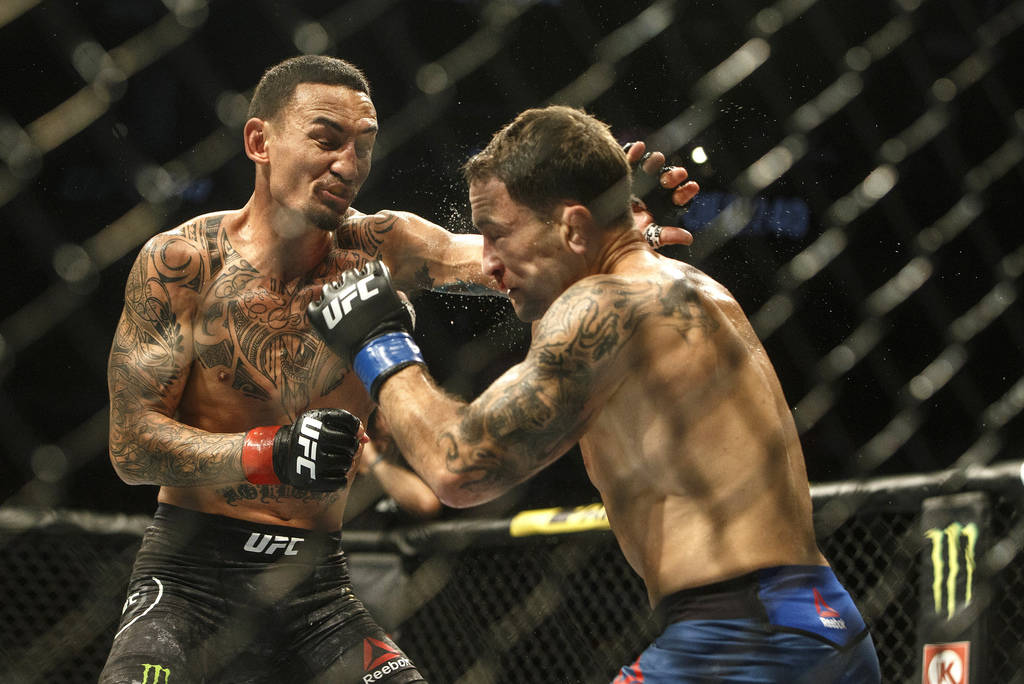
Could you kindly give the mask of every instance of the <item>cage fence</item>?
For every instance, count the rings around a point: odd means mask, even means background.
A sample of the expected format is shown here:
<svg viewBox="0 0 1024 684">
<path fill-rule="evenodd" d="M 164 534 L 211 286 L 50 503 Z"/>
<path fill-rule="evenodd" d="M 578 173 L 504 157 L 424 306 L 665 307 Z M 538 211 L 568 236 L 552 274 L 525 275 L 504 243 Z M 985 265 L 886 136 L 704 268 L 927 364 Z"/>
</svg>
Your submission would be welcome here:
<svg viewBox="0 0 1024 684">
<path fill-rule="evenodd" d="M 687 167 L 704 189 L 688 210 L 674 217 L 697 236 L 693 247 L 664 250 L 705 270 L 729 286 L 751 316 L 791 399 L 813 480 L 865 480 L 952 468 L 955 474 L 1017 458 L 1024 431 L 1024 324 L 1019 299 L 1024 250 L 1019 223 L 1024 172 L 1024 0 L 904 0 L 852 4 L 841 0 L 590 2 L 579 0 L 323 1 L 159 0 L 14 0 L 0 5 L 5 91 L 0 114 L 0 217 L 10 244 L 0 257 L 6 295 L 0 305 L 0 427 L 5 437 L 1 513 L 16 521 L 3 538 L 5 640 L 0 640 L 0 672 L 11 681 L 88 681 L 103 661 L 138 535 L 138 518 L 80 518 L 47 525 L 48 510 L 70 508 L 139 514 L 151 510 L 153 490 L 118 483 L 107 461 L 106 358 L 128 267 L 142 242 L 190 216 L 246 202 L 252 171 L 239 145 L 249 94 L 265 67 L 295 53 L 335 53 L 365 68 L 382 124 L 372 171 L 356 206 L 412 210 L 455 230 L 469 230 L 458 166 L 489 134 L 523 108 L 552 102 L 582 107 L 608 121 L 623 140 L 641 138 Z M 401 643 L 436 681 L 603 681 L 650 636 L 642 589 L 608 540 L 551 538 L 505 549 L 486 547 L 402 560 L 419 594 L 401 616 Z M 887 682 L 913 680 L 918 653 L 912 638 L 919 618 L 919 510 L 871 506 L 837 489 L 817 514 L 823 546 L 873 624 Z M 457 393 L 471 394 L 522 347 L 505 309 L 429 295 L 422 301 L 418 336 L 436 375 Z M 1020 501 L 1005 495 L 992 505 L 993 567 L 991 681 L 1020 681 Z M 556 506 L 567 488 L 541 479 L 536 486 Z M 492 592 L 492 576 L 508 585 Z"/>
<path fill-rule="evenodd" d="M 515 537 L 509 534 L 511 520 L 476 519 L 350 533 L 346 543 L 355 585 L 367 604 L 430 681 L 475 683 L 607 683 L 658 634 L 642 582 L 627 564 L 608 530 Z M 813 487 L 819 543 L 869 623 L 886 682 L 921 682 L 921 617 L 947 609 L 945 599 L 932 605 L 933 572 L 948 582 L 948 570 L 936 569 L 922 523 L 922 502 L 962 491 L 982 492 L 992 505 L 990 541 L 963 559 L 978 570 L 954 599 L 987 636 L 982 682 L 1018 682 L 1024 640 L 1021 551 L 1024 546 L 1024 501 L 1020 478 L 1023 461 L 991 469 L 978 469 L 959 482 L 946 471 L 924 479 L 901 476 Z M 131 562 L 148 519 L 87 512 L 52 512 L 44 520 L 29 510 L 6 508 L 0 515 L 0 588 L 8 598 L 2 606 L 3 682 L 95 682 L 117 624 Z M 821 512 L 830 507 L 847 506 L 852 513 L 838 523 Z M 383 567 L 399 568 L 397 575 L 379 572 Z"/>
</svg>

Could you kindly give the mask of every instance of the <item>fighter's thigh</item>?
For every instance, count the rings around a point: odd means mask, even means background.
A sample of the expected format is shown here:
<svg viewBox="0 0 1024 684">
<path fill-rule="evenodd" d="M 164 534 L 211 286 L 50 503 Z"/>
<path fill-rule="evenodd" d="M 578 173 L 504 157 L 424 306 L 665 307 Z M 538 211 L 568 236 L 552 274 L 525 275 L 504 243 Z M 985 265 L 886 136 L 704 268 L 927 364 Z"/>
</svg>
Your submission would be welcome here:
<svg viewBox="0 0 1024 684">
<path fill-rule="evenodd" d="M 329 638 L 321 640 L 315 649 L 307 650 L 305 657 L 307 667 L 319 674 L 312 681 L 319 683 L 339 683 L 343 684 L 367 682 L 386 684 L 407 684 L 426 681 L 409 658 L 398 646 L 369 616 L 364 616 L 356 619 L 348 620 L 343 629 L 336 630 Z"/>
<path fill-rule="evenodd" d="M 202 666 L 201 647 L 211 633 L 215 617 L 203 603 L 178 591 L 174 585 L 157 577 L 136 578 L 130 583 L 119 624 L 105 665 L 99 679 L 100 684 L 167 684 L 171 681 L 181 682 L 198 681 Z"/>
<path fill-rule="evenodd" d="M 805 681 L 800 678 L 803 673 L 827 663 L 831 666 L 820 672 L 821 678 L 811 680 L 819 684 L 838 682 L 834 665 L 839 652 L 833 647 L 809 636 L 775 633 L 756 620 L 738 619 L 734 620 L 697 620 L 680 622 L 669 626 L 655 642 L 645 650 L 633 664 L 623 669 L 613 684 L 632 684 L 638 682 L 649 684 L 709 684 L 713 682 L 732 681 L 767 683 Z"/>
</svg>

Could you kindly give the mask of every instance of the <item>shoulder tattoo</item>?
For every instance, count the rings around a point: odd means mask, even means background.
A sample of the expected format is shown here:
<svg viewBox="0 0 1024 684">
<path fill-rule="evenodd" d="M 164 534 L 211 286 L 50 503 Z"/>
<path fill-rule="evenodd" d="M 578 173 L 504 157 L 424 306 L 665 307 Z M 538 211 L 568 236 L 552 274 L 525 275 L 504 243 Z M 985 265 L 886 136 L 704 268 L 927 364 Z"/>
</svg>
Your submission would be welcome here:
<svg viewBox="0 0 1024 684">
<path fill-rule="evenodd" d="M 585 424 L 596 382 L 609 362 L 617 358 L 644 321 L 670 326 L 686 341 L 693 330 L 712 331 L 716 326 L 692 285 L 684 280 L 668 283 L 634 282 L 608 276 L 569 288 L 549 309 L 538 328 L 526 362 L 519 367 L 522 373 L 483 395 L 464 409 L 456 431 L 442 435 L 441 444 L 449 471 L 472 476 L 465 485 L 470 490 L 519 480 L 550 457 L 549 449 L 567 440 L 576 440 Z"/>
</svg>

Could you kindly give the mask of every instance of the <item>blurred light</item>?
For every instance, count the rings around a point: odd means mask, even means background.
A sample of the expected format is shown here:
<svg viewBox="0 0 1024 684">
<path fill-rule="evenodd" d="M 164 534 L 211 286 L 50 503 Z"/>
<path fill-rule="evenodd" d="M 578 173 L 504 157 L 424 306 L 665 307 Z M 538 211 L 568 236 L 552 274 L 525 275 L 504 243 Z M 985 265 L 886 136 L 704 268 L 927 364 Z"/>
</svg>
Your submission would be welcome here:
<svg viewBox="0 0 1024 684">
<path fill-rule="evenodd" d="M 872 317 L 880 317 L 887 314 L 921 288 L 934 272 L 934 268 L 928 257 L 915 257 L 884 285 L 871 294 L 866 301 L 866 308 Z"/>
<path fill-rule="evenodd" d="M 872 57 L 870 52 L 864 47 L 859 45 L 851 48 L 845 53 L 844 61 L 849 68 L 858 71 L 864 71 L 872 64 Z"/>
<path fill-rule="evenodd" d="M 694 89 L 698 99 L 713 100 L 720 96 L 738 84 L 765 63 L 771 54 L 771 45 L 762 38 L 751 38 L 722 62 L 708 72 L 699 80 Z"/>
<path fill-rule="evenodd" d="M 71 60 L 73 65 L 83 79 L 90 82 L 94 80 L 101 70 L 110 64 L 111 60 L 109 55 L 99 43 L 87 39 L 76 45 L 72 51 Z"/>
<path fill-rule="evenodd" d="M 977 303 L 950 324 L 950 331 L 953 338 L 958 342 L 965 343 L 983 331 L 1008 309 L 1017 299 L 1016 287 L 1007 282 L 1000 282 Z"/>
<path fill-rule="evenodd" d="M 802 433 L 814 426 L 835 404 L 835 393 L 828 385 L 818 384 L 793 409 L 793 416 L 800 432 Z"/>
<path fill-rule="evenodd" d="M 35 176 L 42 168 L 42 156 L 27 132 L 12 120 L 5 119 L 0 122 L 0 156 L 7 164 L 13 176 L 22 180 L 28 180 Z"/>
<path fill-rule="evenodd" d="M 800 130 L 807 131 L 818 126 L 841 109 L 863 90 L 863 82 L 860 75 L 848 71 L 823 90 L 817 96 L 800 107 L 792 114 L 791 118 L 795 127 Z"/>
<path fill-rule="evenodd" d="M 931 92 L 936 99 L 942 102 L 948 102 L 954 99 L 957 93 L 957 86 L 951 79 L 943 77 L 936 80 L 931 87 Z"/>
<path fill-rule="evenodd" d="M 151 203 L 160 203 L 170 197 L 174 192 L 174 181 L 170 174 L 162 167 L 150 165 L 143 168 L 135 175 L 135 186 L 140 195 Z"/>
<path fill-rule="evenodd" d="M 825 367 L 829 376 L 836 377 L 850 370 L 859 358 L 856 354 L 847 344 L 840 344 L 829 353 L 825 360 Z"/>
<path fill-rule="evenodd" d="M 209 14 L 209 9 L 207 0 L 163 0 L 164 5 L 175 15 L 175 18 L 180 25 L 187 28 L 196 28 L 205 22 Z"/>
<path fill-rule="evenodd" d="M 748 168 L 743 175 L 752 186 L 753 191 L 759 190 L 774 182 L 791 168 L 797 159 L 801 158 L 806 152 L 806 141 L 803 135 L 795 134 L 787 137 Z"/>
<path fill-rule="evenodd" d="M 905 160 L 907 153 L 907 147 L 905 143 L 898 138 L 890 138 L 883 143 L 880 149 L 880 156 L 888 163 L 895 164 Z"/>
<path fill-rule="evenodd" d="M 0 27 L 1 27 L 11 22 L 24 13 L 38 4 L 41 0 L 5 0 L 0 6 Z"/>
<path fill-rule="evenodd" d="M 755 330 L 761 339 L 767 339 L 793 315 L 795 307 L 792 297 L 789 293 L 779 293 L 772 296 L 755 314 L 752 320 Z"/>
<path fill-rule="evenodd" d="M 85 40 L 76 45 L 72 51 L 71 58 L 72 63 L 83 79 L 93 85 L 95 94 L 101 101 L 110 102 L 118 99 L 125 93 L 127 76 L 118 66 L 110 54 L 97 42 L 90 40 Z"/>
<path fill-rule="evenodd" d="M 45 483 L 54 483 L 60 481 L 68 472 L 68 460 L 66 455 L 58 446 L 51 444 L 39 446 L 33 453 L 30 458 L 31 467 L 37 478 Z"/>
<path fill-rule="evenodd" d="M 932 362 L 919 374 L 912 379 L 909 384 L 910 395 L 921 402 L 930 398 L 940 389 L 947 384 L 956 372 L 962 368 L 967 358 L 966 350 L 961 345 L 952 345 L 944 350 L 941 355 Z"/>
<path fill-rule="evenodd" d="M 832 218 L 840 224 L 846 224 L 851 222 L 857 217 L 858 213 L 856 202 L 849 196 L 844 196 L 835 201 L 830 209 L 831 209 Z"/>
<path fill-rule="evenodd" d="M 73 243 L 66 243 L 61 245 L 55 250 L 52 261 L 53 267 L 57 274 L 64 280 L 70 284 L 80 283 L 96 271 L 95 266 L 88 254 L 81 246 Z"/>
<path fill-rule="evenodd" d="M 447 88 L 449 84 L 449 77 L 446 69 L 440 64 L 436 62 L 432 62 L 422 66 L 417 72 L 416 77 L 416 83 L 420 90 L 426 94 L 430 95 L 438 93 Z"/>
<path fill-rule="evenodd" d="M 234 91 L 226 90 L 219 94 L 216 100 L 215 107 L 217 115 L 221 122 L 228 126 L 240 126 L 244 124 L 247 119 L 248 113 L 248 99 L 243 95 Z"/>
<path fill-rule="evenodd" d="M 813 277 L 843 251 L 847 245 L 846 235 L 839 228 L 829 228 L 814 243 L 792 259 L 789 265 L 790 275 L 800 282 L 806 281 Z"/>
<path fill-rule="evenodd" d="M 784 19 L 780 11 L 773 7 L 769 7 L 758 12 L 754 19 L 754 24 L 758 30 L 767 35 L 773 34 L 783 26 Z"/>
<path fill-rule="evenodd" d="M 990 427 L 1001 428 L 1021 413 L 1024 408 L 1024 378 L 1016 382 L 1006 393 L 995 402 L 986 408 L 981 419 L 982 424 Z"/>
<path fill-rule="evenodd" d="M 893 166 L 886 164 L 878 167 L 871 172 L 862 184 L 864 194 L 868 199 L 875 200 L 879 199 L 892 190 L 898 179 L 898 173 Z"/>
<path fill-rule="evenodd" d="M 698 164 L 703 164 L 708 161 L 708 157 L 705 150 L 702 146 L 698 146 L 693 149 L 691 153 L 691 157 L 694 162 Z"/>
<path fill-rule="evenodd" d="M 320 54 L 326 51 L 330 44 L 330 38 L 324 26 L 316 21 L 306 23 L 298 27 L 293 34 L 293 42 L 302 54 Z"/>
</svg>

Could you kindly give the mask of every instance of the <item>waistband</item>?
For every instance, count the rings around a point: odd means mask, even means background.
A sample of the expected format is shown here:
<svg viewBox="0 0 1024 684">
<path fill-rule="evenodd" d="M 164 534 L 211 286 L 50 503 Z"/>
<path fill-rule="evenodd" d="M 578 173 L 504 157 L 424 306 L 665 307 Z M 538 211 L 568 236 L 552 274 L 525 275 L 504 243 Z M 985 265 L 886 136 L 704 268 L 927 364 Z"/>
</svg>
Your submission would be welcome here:
<svg viewBox="0 0 1024 684">
<path fill-rule="evenodd" d="M 850 595 L 837 579 L 831 567 L 812 565 L 785 565 L 759 569 L 735 578 L 673 593 L 661 600 L 654 613 L 663 630 L 667 624 L 688 620 L 720 620 L 753 619 L 763 623 L 774 631 L 788 631 L 810 635 L 842 648 L 867 634 L 867 627 Z"/>
<path fill-rule="evenodd" d="M 757 572 L 751 572 L 735 578 L 683 590 L 675 592 L 663 598 L 656 607 L 654 613 L 660 628 L 664 629 L 667 624 L 685 620 L 718 619 L 767 619 L 766 611 L 758 596 L 759 584 Z"/>
<path fill-rule="evenodd" d="M 147 535 L 163 545 L 172 545 L 176 552 L 216 559 L 223 562 L 264 563 L 288 562 L 292 563 L 315 564 L 342 556 L 341 545 L 341 532 L 324 532 L 286 526 L 264 524 L 186 509 L 164 503 L 159 503 Z"/>
</svg>

